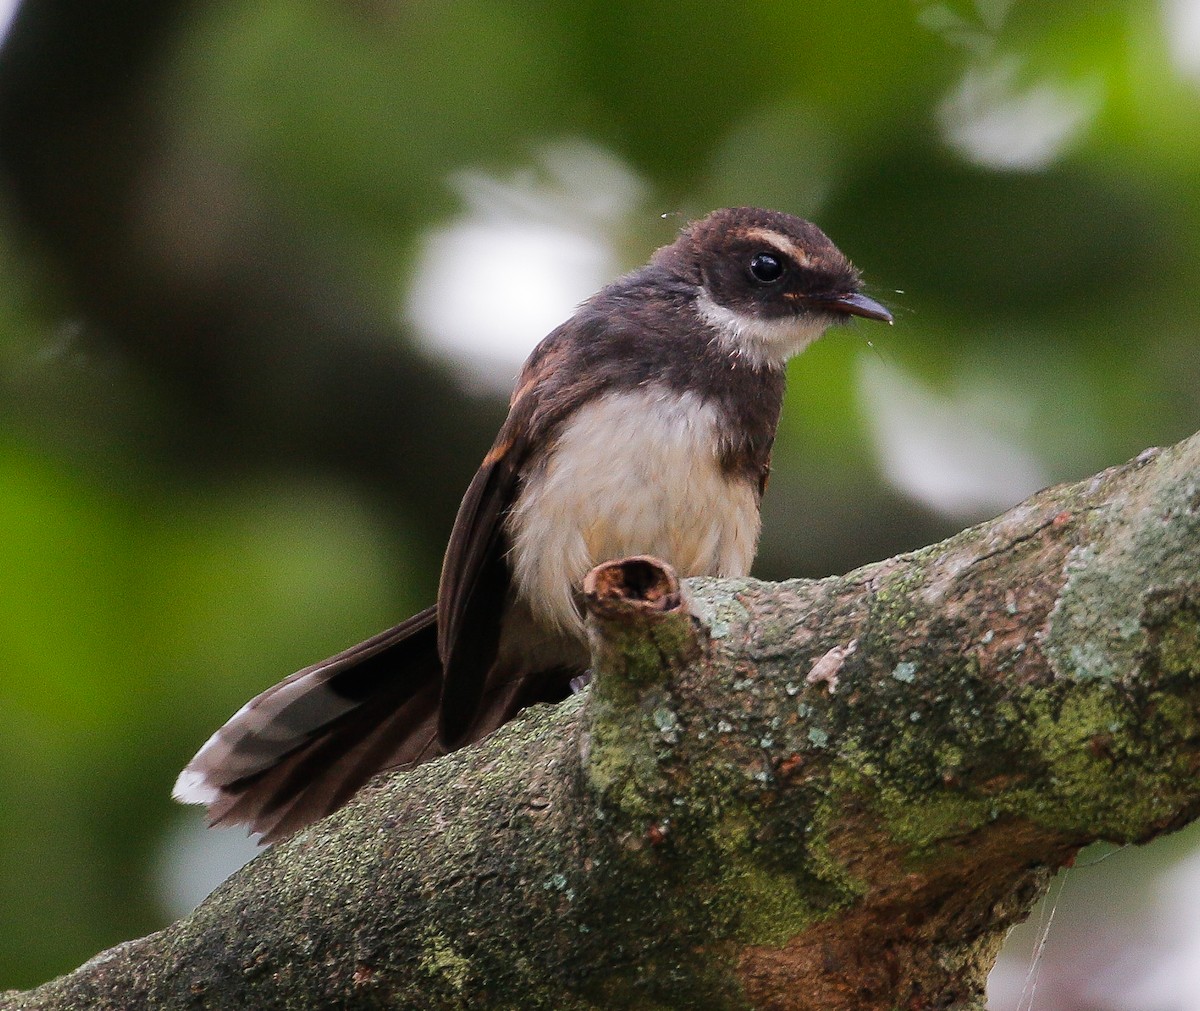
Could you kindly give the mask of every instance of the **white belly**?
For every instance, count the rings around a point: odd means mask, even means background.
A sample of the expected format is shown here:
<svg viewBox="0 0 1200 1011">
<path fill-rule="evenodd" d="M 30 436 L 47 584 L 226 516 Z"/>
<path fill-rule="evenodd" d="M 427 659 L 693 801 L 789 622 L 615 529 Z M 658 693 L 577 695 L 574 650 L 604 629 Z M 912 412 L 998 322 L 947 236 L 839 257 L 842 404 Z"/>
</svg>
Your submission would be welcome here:
<svg viewBox="0 0 1200 1011">
<path fill-rule="evenodd" d="M 565 426 L 551 452 L 526 483 L 507 522 L 513 546 L 510 558 L 517 591 L 536 619 L 565 632 L 584 634 L 574 597 L 589 569 L 604 561 L 636 554 L 650 554 L 666 560 L 683 576 L 704 575 L 737 576 L 748 574 L 755 553 L 759 530 L 758 492 L 748 481 L 729 478 L 719 466 L 716 409 L 691 394 L 680 395 L 657 386 L 601 396 L 578 411 Z"/>
</svg>

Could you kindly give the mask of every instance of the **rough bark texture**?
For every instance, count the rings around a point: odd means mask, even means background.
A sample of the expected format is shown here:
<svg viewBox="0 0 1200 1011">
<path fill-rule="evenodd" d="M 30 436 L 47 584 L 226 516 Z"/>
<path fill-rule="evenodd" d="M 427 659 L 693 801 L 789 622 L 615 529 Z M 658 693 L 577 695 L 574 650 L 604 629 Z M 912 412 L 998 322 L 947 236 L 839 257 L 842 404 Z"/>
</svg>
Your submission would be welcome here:
<svg viewBox="0 0 1200 1011">
<path fill-rule="evenodd" d="M 998 519 L 926 549 L 819 582 L 693 581 L 682 600 L 661 568 L 642 560 L 598 571 L 587 588 L 596 672 L 591 691 L 556 707 L 539 707 L 486 742 L 410 773 L 382 779 L 346 810 L 253 861 L 185 919 L 158 934 L 120 946 L 42 988 L 0 1000 L 3 1008 L 761 1008 L 766 1009 L 983 1008 L 985 977 L 1007 928 L 1026 915 L 1054 870 L 1095 839 L 1140 842 L 1188 822 L 1200 806 L 1200 715 L 1200 436 L 1074 485 L 1049 490 Z"/>
</svg>

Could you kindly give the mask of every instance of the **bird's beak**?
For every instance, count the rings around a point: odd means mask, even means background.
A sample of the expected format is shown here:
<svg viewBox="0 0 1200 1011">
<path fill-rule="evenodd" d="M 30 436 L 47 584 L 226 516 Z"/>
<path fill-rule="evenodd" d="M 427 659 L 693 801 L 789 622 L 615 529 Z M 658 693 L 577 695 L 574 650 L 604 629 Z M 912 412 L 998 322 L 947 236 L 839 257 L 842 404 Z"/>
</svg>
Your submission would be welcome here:
<svg viewBox="0 0 1200 1011">
<path fill-rule="evenodd" d="M 883 305 L 865 295 L 855 292 L 851 292 L 820 300 L 822 307 L 832 311 L 892 324 L 893 316 Z"/>
</svg>

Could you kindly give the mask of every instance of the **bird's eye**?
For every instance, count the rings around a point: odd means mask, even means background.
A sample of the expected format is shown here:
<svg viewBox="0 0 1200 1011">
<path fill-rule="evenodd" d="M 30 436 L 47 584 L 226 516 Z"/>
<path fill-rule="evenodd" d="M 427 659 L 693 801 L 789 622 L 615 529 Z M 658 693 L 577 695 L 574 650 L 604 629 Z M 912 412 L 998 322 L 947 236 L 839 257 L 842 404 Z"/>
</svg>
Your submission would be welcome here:
<svg viewBox="0 0 1200 1011">
<path fill-rule="evenodd" d="M 757 253 L 750 262 L 749 269 L 754 279 L 762 283 L 767 284 L 775 282 L 782 276 L 784 268 L 780 258 L 775 255 L 767 253 Z"/>
</svg>

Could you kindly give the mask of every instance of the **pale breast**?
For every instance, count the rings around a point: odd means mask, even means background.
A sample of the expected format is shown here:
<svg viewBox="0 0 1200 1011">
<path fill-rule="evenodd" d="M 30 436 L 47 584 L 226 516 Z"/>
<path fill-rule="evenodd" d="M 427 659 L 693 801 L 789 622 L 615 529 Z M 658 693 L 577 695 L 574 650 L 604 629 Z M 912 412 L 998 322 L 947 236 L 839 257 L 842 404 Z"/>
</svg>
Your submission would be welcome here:
<svg viewBox="0 0 1200 1011">
<path fill-rule="evenodd" d="M 736 576 L 748 573 L 755 553 L 759 530 L 759 506 L 756 486 L 723 470 L 718 455 L 718 410 L 693 394 L 678 394 L 658 385 L 602 395 L 576 412 L 564 427 L 553 446 L 526 481 L 507 523 L 513 546 L 510 558 L 517 592 L 539 621 L 582 636 L 583 630 L 573 597 L 587 572 L 599 562 L 635 554 L 651 554 L 670 562 L 682 576 L 705 575 Z"/>
</svg>

